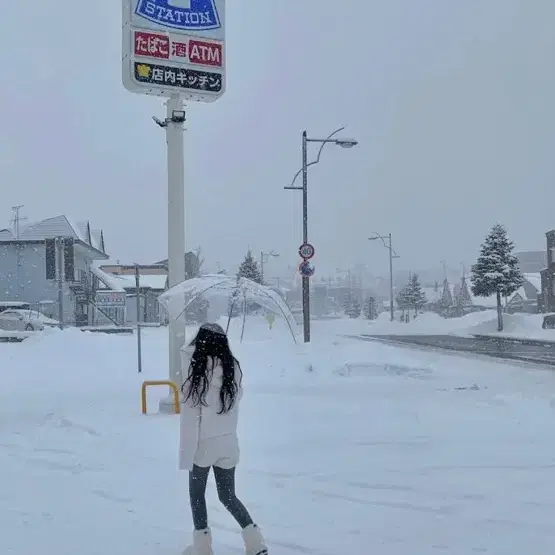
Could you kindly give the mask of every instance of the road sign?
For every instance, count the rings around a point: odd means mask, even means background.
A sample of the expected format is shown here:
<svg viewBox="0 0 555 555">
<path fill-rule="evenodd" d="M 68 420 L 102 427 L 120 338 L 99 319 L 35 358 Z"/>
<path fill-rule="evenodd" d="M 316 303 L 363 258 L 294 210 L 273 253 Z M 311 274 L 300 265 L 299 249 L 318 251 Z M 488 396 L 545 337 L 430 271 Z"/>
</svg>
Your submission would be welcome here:
<svg viewBox="0 0 555 555">
<path fill-rule="evenodd" d="M 315 268 L 314 267 L 308 260 L 304 260 L 299 266 L 299 272 L 303 278 L 304 277 L 309 278 L 313 276 L 315 272 Z"/>
<path fill-rule="evenodd" d="M 304 260 L 308 260 L 314 257 L 315 251 L 314 246 L 308 243 L 303 243 L 299 248 L 299 254 Z"/>
<path fill-rule="evenodd" d="M 186 101 L 212 102 L 225 93 L 225 0 L 122 0 L 123 8 L 122 71 L 124 88 L 134 93 L 167 97 L 178 94 Z"/>
</svg>

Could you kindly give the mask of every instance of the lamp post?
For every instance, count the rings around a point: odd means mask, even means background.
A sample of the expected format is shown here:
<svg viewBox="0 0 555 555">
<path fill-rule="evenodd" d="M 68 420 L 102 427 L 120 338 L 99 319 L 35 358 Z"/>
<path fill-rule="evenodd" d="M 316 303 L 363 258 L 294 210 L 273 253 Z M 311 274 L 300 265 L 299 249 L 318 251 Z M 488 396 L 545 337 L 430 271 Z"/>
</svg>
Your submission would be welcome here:
<svg viewBox="0 0 555 555">
<path fill-rule="evenodd" d="M 302 165 L 293 178 L 289 186 L 283 188 L 287 190 L 302 190 L 303 222 L 303 244 L 308 244 L 308 167 L 319 163 L 321 154 L 324 147 L 328 142 L 344 148 L 351 148 L 359 143 L 353 139 L 338 139 L 332 137 L 344 129 L 344 126 L 332 132 L 326 139 L 318 139 L 308 138 L 306 129 L 302 134 Z M 302 276 L 302 283 L 303 326 L 304 336 L 304 343 L 310 342 L 310 297 L 309 278 Z M 321 145 L 315 160 L 309 163 L 307 157 L 308 143 L 318 143 Z M 300 187 L 294 185 L 297 178 L 302 172 L 302 186 Z"/>
<path fill-rule="evenodd" d="M 390 299 L 390 320 L 394 322 L 394 297 L 393 274 L 393 258 L 400 258 L 395 251 L 392 246 L 392 236 L 390 232 L 386 237 L 377 233 L 375 233 L 368 239 L 372 241 L 375 240 L 381 240 L 385 248 L 387 248 L 389 252 L 389 277 Z"/>
<path fill-rule="evenodd" d="M 264 284 L 264 263 L 268 261 L 270 257 L 280 257 L 278 256 L 280 255 L 273 250 L 267 253 L 263 251 L 261 251 L 260 256 L 261 278 L 262 284 Z"/>
</svg>

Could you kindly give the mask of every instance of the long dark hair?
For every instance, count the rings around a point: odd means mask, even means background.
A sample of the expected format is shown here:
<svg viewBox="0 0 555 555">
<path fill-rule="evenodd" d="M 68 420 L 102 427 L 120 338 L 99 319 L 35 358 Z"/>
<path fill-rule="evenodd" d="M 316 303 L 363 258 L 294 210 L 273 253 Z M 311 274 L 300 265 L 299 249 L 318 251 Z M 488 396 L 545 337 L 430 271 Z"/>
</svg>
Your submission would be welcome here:
<svg viewBox="0 0 555 555">
<path fill-rule="evenodd" d="M 220 392 L 220 400 L 221 406 L 218 414 L 226 413 L 231 410 L 235 403 L 242 377 L 242 373 L 239 363 L 232 353 L 224 330 L 217 324 L 204 324 L 200 328 L 195 338 L 191 343 L 195 348 L 188 371 L 188 376 L 180 389 L 185 396 L 185 402 L 191 398 L 194 407 L 200 405 L 206 406 L 206 396 L 209 386 L 209 375 L 219 361 L 223 369 L 223 377 Z M 235 375 L 236 368 L 239 372 L 239 382 L 237 382 Z"/>
</svg>

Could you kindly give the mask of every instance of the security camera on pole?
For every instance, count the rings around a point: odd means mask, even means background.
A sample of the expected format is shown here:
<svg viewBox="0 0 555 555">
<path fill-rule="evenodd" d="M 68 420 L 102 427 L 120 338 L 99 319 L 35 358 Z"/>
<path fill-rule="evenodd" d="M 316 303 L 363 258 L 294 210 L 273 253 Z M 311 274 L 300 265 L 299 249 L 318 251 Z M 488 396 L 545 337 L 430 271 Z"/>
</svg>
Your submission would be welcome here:
<svg viewBox="0 0 555 555">
<path fill-rule="evenodd" d="M 166 131 L 168 180 L 168 281 L 170 287 L 185 280 L 185 249 L 184 140 L 184 124 L 187 118 L 183 101 L 212 102 L 221 97 L 225 91 L 225 0 L 122 0 L 123 11 L 122 42 L 122 75 L 124 88 L 134 93 L 166 97 L 167 116 L 164 120 L 153 118 L 156 123 Z M 171 318 L 169 328 L 169 380 L 179 385 L 182 380 L 181 372 L 180 349 L 185 339 L 185 325 Z M 173 412 L 173 399 L 171 393 L 160 402 L 160 412 Z"/>
</svg>

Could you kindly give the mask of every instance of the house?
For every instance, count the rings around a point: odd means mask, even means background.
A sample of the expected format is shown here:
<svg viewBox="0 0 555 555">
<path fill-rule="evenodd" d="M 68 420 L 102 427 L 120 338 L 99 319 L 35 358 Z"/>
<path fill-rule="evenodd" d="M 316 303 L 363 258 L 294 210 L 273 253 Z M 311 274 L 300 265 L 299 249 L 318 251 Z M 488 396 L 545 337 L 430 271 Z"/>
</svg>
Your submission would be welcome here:
<svg viewBox="0 0 555 555">
<path fill-rule="evenodd" d="M 541 293 L 541 274 L 537 273 L 523 273 L 524 280 L 523 285 L 508 299 L 507 306 L 507 310 L 510 312 L 517 312 L 538 313 L 538 300 Z"/>
<path fill-rule="evenodd" d="M 551 230 L 546 233 L 547 247 L 547 263 L 545 268 L 541 270 L 541 293 L 538 299 L 539 310 L 542 312 L 555 312 L 555 282 L 554 278 L 555 272 L 555 230 Z"/>
<path fill-rule="evenodd" d="M 164 322 L 166 318 L 165 313 L 160 306 L 158 302 L 158 298 L 163 292 L 167 290 L 167 275 L 165 274 L 139 274 L 139 321 L 143 323 L 159 323 Z M 128 324 L 137 322 L 137 291 L 135 275 L 123 274 L 110 274 L 110 280 L 120 288 L 124 290 L 126 294 L 126 321 Z"/>
<path fill-rule="evenodd" d="M 106 287 L 111 289 L 116 286 L 126 291 L 126 323 L 133 323 L 137 321 L 137 296 L 135 272 L 137 267 L 139 271 L 139 321 L 146 323 L 167 323 L 167 317 L 165 311 L 160 307 L 157 299 L 168 287 L 168 259 L 153 264 L 137 265 L 107 264 L 100 266 L 100 270 L 109 276 L 111 283 Z M 196 253 L 188 252 L 185 255 L 185 279 L 198 275 L 202 262 Z"/>
<path fill-rule="evenodd" d="M 108 275 L 111 283 L 109 287 L 116 286 L 126 292 L 126 320 L 128 324 L 137 322 L 137 291 L 135 274 L 137 268 L 139 273 L 139 321 L 145 323 L 158 323 L 166 321 L 165 314 L 159 305 L 157 299 L 168 287 L 167 267 L 162 264 L 134 265 L 122 265 L 118 263 L 102 265 L 99 269 Z"/>
<path fill-rule="evenodd" d="M 90 271 L 96 261 L 109 259 L 105 249 L 103 231 L 92 229 L 89 222 L 73 223 L 63 214 L 27 226 L 15 235 L 11 230 L 5 229 L 0 231 L 0 301 L 20 301 L 29 303 L 33 309 L 41 310 L 48 316 L 58 319 L 60 312 L 60 298 L 64 320 L 66 324 L 89 325 L 94 317 L 94 297 L 98 284 L 98 278 Z M 64 279 L 59 280 L 55 279 L 55 254 L 51 247 L 54 238 L 64 238 L 63 248 L 65 264 Z"/>
</svg>

